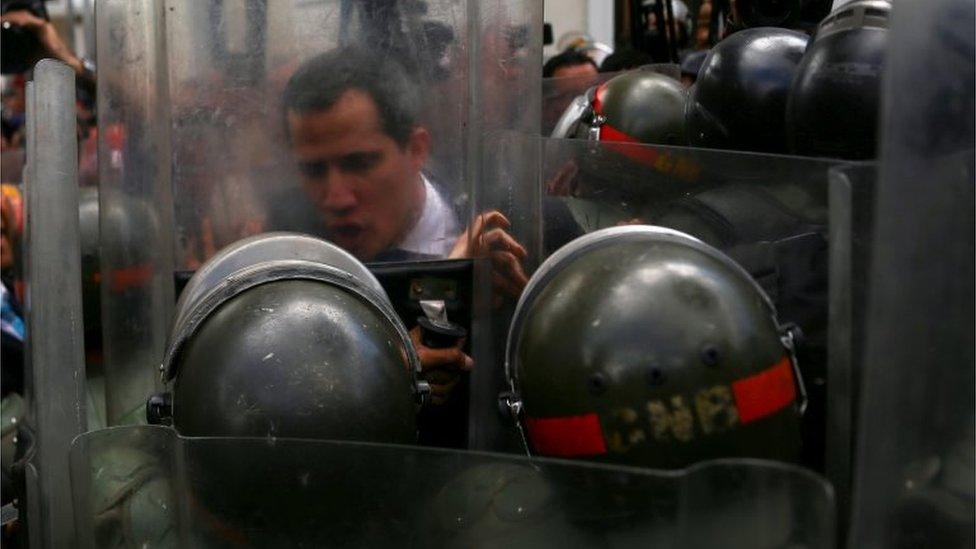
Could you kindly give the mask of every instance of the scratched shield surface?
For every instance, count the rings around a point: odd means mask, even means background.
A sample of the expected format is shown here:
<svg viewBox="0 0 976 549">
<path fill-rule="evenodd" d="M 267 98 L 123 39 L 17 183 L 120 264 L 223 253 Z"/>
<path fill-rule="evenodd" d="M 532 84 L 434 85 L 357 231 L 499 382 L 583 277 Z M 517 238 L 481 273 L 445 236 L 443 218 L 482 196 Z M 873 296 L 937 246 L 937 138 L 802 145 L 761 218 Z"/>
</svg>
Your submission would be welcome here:
<svg viewBox="0 0 976 549">
<path fill-rule="evenodd" d="M 71 456 L 73 498 L 76 507 L 79 547 L 220 547 L 232 545 L 312 547 L 324 546 L 510 547 L 831 547 L 833 539 L 833 495 L 828 483 L 802 468 L 759 460 L 724 460 L 702 463 L 686 470 L 658 471 L 505 455 L 378 444 L 267 438 L 183 438 L 167 427 L 133 426 L 89 432 L 75 441 Z"/>
</svg>

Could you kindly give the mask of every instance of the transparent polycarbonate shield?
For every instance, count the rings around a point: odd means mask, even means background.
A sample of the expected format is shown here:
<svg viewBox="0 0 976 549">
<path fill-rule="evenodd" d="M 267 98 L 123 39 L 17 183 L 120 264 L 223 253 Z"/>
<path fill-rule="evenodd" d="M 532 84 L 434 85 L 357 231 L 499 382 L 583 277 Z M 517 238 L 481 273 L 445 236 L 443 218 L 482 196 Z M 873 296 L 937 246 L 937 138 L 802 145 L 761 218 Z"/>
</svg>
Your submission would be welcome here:
<svg viewBox="0 0 976 549">
<path fill-rule="evenodd" d="M 443 257 L 467 220 L 472 182 L 468 179 L 479 150 L 469 150 L 469 130 L 520 128 L 527 109 L 535 111 L 529 87 L 539 84 L 533 55 L 536 35 L 534 10 L 517 1 L 461 2 L 442 0 L 419 2 L 333 1 L 317 2 L 196 2 L 171 0 L 166 3 L 166 40 L 175 221 L 176 268 L 191 269 L 227 244 L 260 231 L 295 230 L 344 241 L 336 231 L 362 230 L 368 238 L 390 219 L 422 215 L 422 204 L 389 204 L 390 197 L 412 200 L 394 188 L 420 185 L 420 177 L 401 161 L 394 169 L 403 173 L 376 175 L 394 166 L 381 163 L 379 169 L 358 171 L 357 212 L 335 212 L 334 207 L 355 207 L 352 203 L 337 206 L 319 193 L 307 193 L 301 182 L 325 185 L 323 177 L 300 174 L 283 110 L 299 108 L 283 104 L 283 94 L 292 75 L 324 53 L 364 49 L 377 58 L 397 63 L 409 79 L 399 83 L 392 72 L 367 86 L 382 88 L 378 115 L 393 112 L 380 123 L 392 141 L 399 109 L 416 102 L 416 124 L 429 132 L 429 156 L 420 159 L 420 170 L 443 201 L 441 213 L 453 218 L 436 251 L 424 252 Z M 313 96 L 335 79 L 355 80 L 355 69 L 342 68 L 348 73 L 315 75 L 312 85 L 300 88 L 300 93 Z M 385 156 L 412 154 L 408 143 L 398 143 Z M 299 107 L 324 111 L 329 103 L 322 99 L 323 106 Z M 371 253 L 359 259 L 369 261 L 381 259 Z M 371 118 L 356 121 L 366 127 Z"/>
<path fill-rule="evenodd" d="M 26 325 L 25 384 L 28 412 L 25 418 L 32 427 L 30 456 L 27 468 L 38 475 L 28 474 L 25 488 L 31 501 L 20 509 L 27 511 L 32 547 L 57 547 L 69 544 L 72 538 L 72 509 L 66 500 L 68 493 L 66 489 L 69 444 L 74 437 L 85 430 L 86 414 L 82 316 L 77 174 L 74 106 L 75 86 L 73 72 L 65 64 L 52 60 L 42 60 L 35 65 L 32 80 L 27 89 L 27 127 L 28 159 L 25 189 L 25 258 L 26 292 L 24 321 Z M 8 470 L 4 470 L 4 489 L 13 489 Z M 21 366 L 4 364 L 5 368 Z"/>
<path fill-rule="evenodd" d="M 171 153 L 163 2 L 111 0 L 99 2 L 97 10 L 98 102 L 99 219 L 103 344 L 106 382 L 106 407 L 109 424 L 144 422 L 142 411 L 146 397 L 158 388 L 157 366 L 163 353 L 173 307 L 173 253 L 172 208 Z"/>
<path fill-rule="evenodd" d="M 512 133 L 496 133 L 489 138 L 488 153 L 498 160 L 485 167 L 486 203 L 524 224 L 535 224 L 542 235 L 539 260 L 576 236 L 605 227 L 638 222 L 683 229 L 720 248 L 730 248 L 742 243 L 774 240 L 784 235 L 822 228 L 827 224 L 829 171 L 834 167 L 848 165 L 841 161 L 703 149 L 538 137 Z M 755 206 L 779 214 L 774 219 L 757 221 L 753 227 L 745 224 Z M 529 187 L 541 197 L 534 203 L 511 198 Z M 714 213 L 712 223 L 696 219 Z M 567 225 L 571 225 L 572 232 L 558 231 Z M 526 229 L 515 224 L 515 232 Z"/>
<path fill-rule="evenodd" d="M 831 170 L 844 164 L 835 161 L 738 152 L 497 134 L 488 150 L 497 163 L 487 167 L 485 196 L 491 197 L 490 205 L 502 211 L 513 222 L 510 231 L 526 248 L 530 255 L 524 262 L 528 276 L 541 261 L 574 238 L 599 229 L 628 224 L 658 225 L 686 232 L 723 251 L 752 274 L 776 305 L 780 323 L 796 323 L 805 334 L 797 350 L 809 403 L 804 419 L 806 464 L 819 469 L 823 466 L 827 371 L 829 233 L 828 192 Z M 518 447 L 511 421 L 498 412 L 496 403 L 479 396 L 481 410 L 472 410 L 472 431 L 482 438 L 472 441 L 474 447 L 496 449 Z M 482 371 L 472 374 L 481 385 L 472 391 L 496 395 L 507 388 L 502 360 L 494 348 L 478 348 Z M 500 298 L 482 314 L 493 318 L 492 329 L 507 329 L 513 299 L 496 290 Z M 503 345 L 504 334 L 492 332 L 493 337 Z"/>
<path fill-rule="evenodd" d="M 195 269 L 224 246 L 259 232 L 284 229 L 332 239 L 365 261 L 438 259 L 450 251 L 477 207 L 476 182 L 481 170 L 483 132 L 506 129 L 538 132 L 542 5 L 514 0 L 290 1 L 106 0 L 98 5 L 99 150 L 106 365 L 110 423 L 137 421 L 146 396 L 156 389 L 155 374 L 172 318 L 173 272 Z M 376 128 L 383 139 L 366 139 L 387 148 L 348 158 L 349 144 L 328 135 L 326 161 L 305 162 L 301 171 L 283 110 L 283 94 L 292 76 L 301 69 L 314 75 L 295 88 L 304 101 L 342 77 L 355 78 L 359 64 L 341 75 L 312 70 L 309 64 L 324 55 L 347 59 L 354 48 L 399 68 L 386 67 L 360 88 L 374 86 L 383 97 L 357 112 L 352 128 Z M 343 185 L 311 165 L 342 166 Z M 298 122 L 328 133 L 335 121 L 322 125 L 303 114 Z M 309 102 L 308 113 L 320 112 L 339 97 Z M 413 112 L 415 125 L 407 127 L 400 112 Z"/>
<path fill-rule="evenodd" d="M 379 444 L 281 439 L 183 438 L 167 427 L 130 426 L 92 432 L 77 438 L 72 451 L 72 484 L 80 546 L 86 547 L 335 546 L 462 547 L 832 547 L 833 497 L 828 482 L 799 467 L 753 460 L 726 460 L 703 463 L 686 470 L 667 472 L 503 455 Z"/>
<path fill-rule="evenodd" d="M 867 305 L 862 331 L 865 335 L 857 442 L 854 510 L 850 541 L 851 547 L 969 547 L 975 544 L 974 533 L 974 445 L 974 283 L 976 268 L 974 179 L 976 175 L 974 35 L 976 8 L 967 0 L 937 0 L 923 3 L 896 3 L 892 13 L 891 37 L 883 91 L 879 179 L 877 187 L 869 274 L 866 281 Z"/>
</svg>

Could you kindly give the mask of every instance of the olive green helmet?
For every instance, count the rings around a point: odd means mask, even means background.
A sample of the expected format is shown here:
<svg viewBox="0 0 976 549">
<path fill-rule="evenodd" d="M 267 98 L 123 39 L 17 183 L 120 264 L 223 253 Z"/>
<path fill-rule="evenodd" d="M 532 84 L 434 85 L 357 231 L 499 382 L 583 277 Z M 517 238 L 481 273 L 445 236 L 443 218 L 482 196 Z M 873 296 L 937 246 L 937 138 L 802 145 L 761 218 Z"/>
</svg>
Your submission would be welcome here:
<svg viewBox="0 0 976 549">
<path fill-rule="evenodd" d="M 506 355 L 506 372 L 512 392 L 504 398 L 535 454 L 570 457 L 657 468 L 681 467 L 704 459 L 743 456 L 794 461 L 800 445 L 795 362 L 792 330 L 779 326 L 771 301 L 747 273 L 721 252 L 684 233 L 652 226 L 628 226 L 600 230 L 574 240 L 547 259 L 533 275 L 519 301 L 509 333 Z"/>
<path fill-rule="evenodd" d="M 415 408 L 428 388 L 418 380 L 419 361 L 406 330 L 377 281 L 360 262 L 335 245 L 312 237 L 289 233 L 269 233 L 240 241 L 219 252 L 194 275 L 180 297 L 170 343 L 162 367 L 164 379 L 172 384 L 171 404 L 167 399 L 150 399 L 149 414 L 165 421 L 170 405 L 172 425 L 185 436 L 262 436 L 409 443 L 416 442 Z"/>
<path fill-rule="evenodd" d="M 566 138 L 579 138 L 600 141 L 617 141 L 669 145 L 685 145 L 687 141 L 685 135 L 684 108 L 687 93 L 679 81 L 647 69 L 637 69 L 619 75 L 602 84 L 589 89 L 586 94 L 578 97 L 572 102 L 555 126 L 551 137 Z"/>
</svg>

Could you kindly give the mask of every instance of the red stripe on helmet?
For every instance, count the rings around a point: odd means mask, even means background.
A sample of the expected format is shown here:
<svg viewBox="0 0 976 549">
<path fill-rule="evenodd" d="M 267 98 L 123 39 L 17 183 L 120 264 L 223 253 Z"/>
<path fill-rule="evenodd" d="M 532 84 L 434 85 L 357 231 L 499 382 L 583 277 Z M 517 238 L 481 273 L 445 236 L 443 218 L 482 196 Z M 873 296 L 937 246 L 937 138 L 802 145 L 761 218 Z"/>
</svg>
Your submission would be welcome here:
<svg viewBox="0 0 976 549">
<path fill-rule="evenodd" d="M 633 143 L 640 143 L 637 139 L 625 133 L 614 127 L 605 121 L 600 127 L 600 141 L 622 142 Z M 603 115 L 602 103 L 601 98 L 606 88 L 606 83 L 599 86 L 594 94 L 592 106 L 594 114 L 599 115 Z"/>
<path fill-rule="evenodd" d="M 773 414 L 787 406 L 795 400 L 796 391 L 791 362 L 789 357 L 785 356 L 772 367 L 755 375 L 732 383 L 732 387 L 740 422 L 744 424 L 758 420 Z"/>
<path fill-rule="evenodd" d="M 604 123 L 600 128 L 600 141 L 620 142 L 631 143 L 640 143 L 638 140 L 617 129 L 608 123 Z M 658 153 L 652 149 L 646 149 L 647 153 L 652 153 L 649 155 L 651 160 L 656 159 Z"/>
<path fill-rule="evenodd" d="M 693 159 L 684 155 L 676 156 L 673 151 L 663 151 L 651 146 L 613 145 L 616 143 L 646 145 L 636 138 L 622 131 L 605 121 L 599 128 L 599 142 L 608 142 L 606 149 L 612 150 L 640 163 L 651 167 L 656 171 L 668 174 L 685 181 L 698 181 L 701 169 Z M 593 112 L 597 115 L 603 115 L 601 98 L 606 87 L 606 83 L 599 86 L 594 94 L 592 104 Z"/>
<path fill-rule="evenodd" d="M 541 455 L 561 457 L 588 456 L 606 454 L 607 450 L 598 416 L 594 413 L 583 415 L 562 417 L 540 418 L 526 417 L 526 428 L 533 447 Z"/>
</svg>

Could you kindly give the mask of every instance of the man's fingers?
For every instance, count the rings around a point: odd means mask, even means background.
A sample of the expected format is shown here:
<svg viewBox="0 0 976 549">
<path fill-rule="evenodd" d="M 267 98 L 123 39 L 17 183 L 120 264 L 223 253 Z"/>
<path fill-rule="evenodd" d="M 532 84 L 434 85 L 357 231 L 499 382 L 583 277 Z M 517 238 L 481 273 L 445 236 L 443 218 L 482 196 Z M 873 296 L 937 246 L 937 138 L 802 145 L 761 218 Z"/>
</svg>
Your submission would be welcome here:
<svg viewBox="0 0 976 549">
<path fill-rule="evenodd" d="M 43 19 L 26 10 L 14 10 L 0 16 L 0 22 L 8 22 L 16 26 L 32 29 L 35 29 L 44 23 Z"/>
<path fill-rule="evenodd" d="M 509 228 L 511 224 L 507 218 L 500 212 L 496 210 L 491 210 L 477 215 L 468 232 L 470 235 L 479 235 L 485 232 L 486 227 L 494 227 Z"/>
<path fill-rule="evenodd" d="M 501 252 L 497 251 L 491 253 L 491 259 L 496 272 L 511 280 L 522 289 L 527 284 L 528 278 L 523 269 L 520 261 L 512 254 L 508 252 Z"/>
<path fill-rule="evenodd" d="M 496 272 L 492 272 L 492 281 L 493 287 L 499 290 L 505 294 L 513 298 L 517 298 L 521 293 L 522 288 L 516 283 L 510 279 L 501 275 Z"/>
<path fill-rule="evenodd" d="M 517 240 L 504 230 L 500 229 L 493 229 L 484 235 L 484 243 L 487 248 L 491 249 L 508 251 L 520 258 L 526 258 L 528 255 L 526 250 Z"/>
<path fill-rule="evenodd" d="M 421 367 L 424 371 L 434 368 L 447 368 L 462 369 L 465 364 L 465 355 L 460 349 L 456 347 L 437 349 L 421 346 L 417 349 L 421 363 Z"/>
<path fill-rule="evenodd" d="M 510 222 L 500 211 L 493 210 L 476 216 L 469 228 L 460 235 L 449 255 L 450 258 L 472 258 L 484 255 L 491 242 L 498 242 L 499 237 L 493 235 L 489 241 L 488 236 L 499 230 L 503 231 L 511 226 Z M 514 253 L 524 253 L 524 249 L 512 239 L 517 248 L 512 248 Z"/>
<path fill-rule="evenodd" d="M 503 215 L 500 211 L 494 210 L 484 213 L 478 216 L 484 220 L 483 226 L 499 227 L 505 229 L 509 228 L 511 224 L 507 217 Z"/>
<path fill-rule="evenodd" d="M 569 196 L 574 190 L 574 184 L 575 178 L 578 172 L 578 168 L 574 161 L 569 161 L 561 167 L 554 177 L 547 186 L 548 194 L 558 196 Z"/>
</svg>

